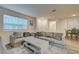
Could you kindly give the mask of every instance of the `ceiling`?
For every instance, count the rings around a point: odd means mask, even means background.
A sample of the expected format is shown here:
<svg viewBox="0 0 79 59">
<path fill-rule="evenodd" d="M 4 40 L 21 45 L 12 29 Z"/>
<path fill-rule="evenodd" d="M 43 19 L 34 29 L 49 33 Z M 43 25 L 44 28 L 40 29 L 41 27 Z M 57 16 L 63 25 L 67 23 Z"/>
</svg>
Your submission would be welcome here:
<svg viewBox="0 0 79 59">
<path fill-rule="evenodd" d="M 69 4 L 65 5 L 66 4 L 62 5 L 64 4 L 4 4 L 0 5 L 1 6 L 15 11 L 23 14 L 35 17 L 46 17 L 51 19 L 52 18 L 59 18 L 68 17 L 72 17 L 73 13 L 74 14 L 78 16 L 79 16 L 79 5 L 75 4 L 73 5 Z M 52 10 L 53 10 L 56 9 L 56 12 L 52 12 Z"/>
</svg>

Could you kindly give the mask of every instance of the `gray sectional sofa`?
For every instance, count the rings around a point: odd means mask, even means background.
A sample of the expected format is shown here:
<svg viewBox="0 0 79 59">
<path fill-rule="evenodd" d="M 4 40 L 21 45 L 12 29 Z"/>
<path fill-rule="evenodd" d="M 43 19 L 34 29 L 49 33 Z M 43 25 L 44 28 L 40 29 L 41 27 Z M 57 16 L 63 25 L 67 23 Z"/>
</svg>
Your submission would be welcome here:
<svg viewBox="0 0 79 59">
<path fill-rule="evenodd" d="M 43 40 L 49 41 L 50 44 L 52 43 L 52 44 L 55 44 L 55 43 L 59 45 L 65 46 L 65 43 L 64 40 L 62 39 L 63 33 L 56 33 L 56 32 L 36 32 L 36 33 L 24 32 L 24 33 L 22 33 L 23 34 L 23 37 L 34 36 L 38 38 Z M 11 35 L 10 39 L 11 38 L 11 40 L 10 43 L 13 43 L 13 42 L 16 38 L 18 38 L 18 35 L 19 37 L 22 37 L 21 35 L 19 35 L 19 33 L 14 33 L 14 35 Z M 21 33 L 20 33 L 21 34 Z M 34 35 L 33 35 L 34 34 Z"/>
<path fill-rule="evenodd" d="M 62 40 L 63 33 L 59 33 L 51 32 L 38 32 L 37 31 L 36 36 L 41 36 L 53 38 L 58 40 Z"/>
<path fill-rule="evenodd" d="M 37 32 L 37 36 L 35 37 L 48 41 L 53 44 L 56 44 L 60 45 L 65 46 L 65 43 L 63 39 L 62 40 L 63 33 L 59 33 L 51 32 Z M 40 34 L 40 35 L 39 36 L 39 34 Z"/>
</svg>

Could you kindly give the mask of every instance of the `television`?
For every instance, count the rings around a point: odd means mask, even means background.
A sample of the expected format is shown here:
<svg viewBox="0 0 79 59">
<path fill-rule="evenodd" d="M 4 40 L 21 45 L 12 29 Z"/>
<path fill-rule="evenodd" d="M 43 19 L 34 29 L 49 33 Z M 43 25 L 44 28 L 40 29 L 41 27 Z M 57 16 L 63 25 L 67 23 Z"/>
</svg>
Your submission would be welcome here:
<svg viewBox="0 0 79 59">
<path fill-rule="evenodd" d="M 18 17 L 7 15 L 3 15 L 3 29 L 6 30 L 17 30 L 21 29 L 19 30 L 23 29 L 27 29 L 28 27 L 28 21 L 29 20 Z"/>
</svg>

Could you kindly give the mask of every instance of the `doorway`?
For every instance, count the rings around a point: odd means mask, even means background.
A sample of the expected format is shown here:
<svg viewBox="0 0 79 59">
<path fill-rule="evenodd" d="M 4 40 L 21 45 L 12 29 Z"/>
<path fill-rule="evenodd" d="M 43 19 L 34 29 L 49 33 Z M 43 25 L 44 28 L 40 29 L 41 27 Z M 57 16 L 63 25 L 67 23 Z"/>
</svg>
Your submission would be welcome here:
<svg viewBox="0 0 79 59">
<path fill-rule="evenodd" d="M 49 21 L 49 32 L 56 32 L 56 21 Z"/>
</svg>

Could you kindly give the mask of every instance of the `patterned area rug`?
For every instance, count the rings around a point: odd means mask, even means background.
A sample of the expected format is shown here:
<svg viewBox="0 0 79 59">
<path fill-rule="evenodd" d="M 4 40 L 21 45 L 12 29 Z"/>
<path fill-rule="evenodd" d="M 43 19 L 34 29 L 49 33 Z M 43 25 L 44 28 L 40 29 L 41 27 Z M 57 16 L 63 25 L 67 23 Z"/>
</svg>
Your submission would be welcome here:
<svg viewBox="0 0 79 59">
<path fill-rule="evenodd" d="M 28 49 L 26 49 L 22 46 L 19 47 L 11 49 L 8 49 L 9 53 L 12 54 L 28 54 L 30 53 L 26 50 Z"/>
</svg>

